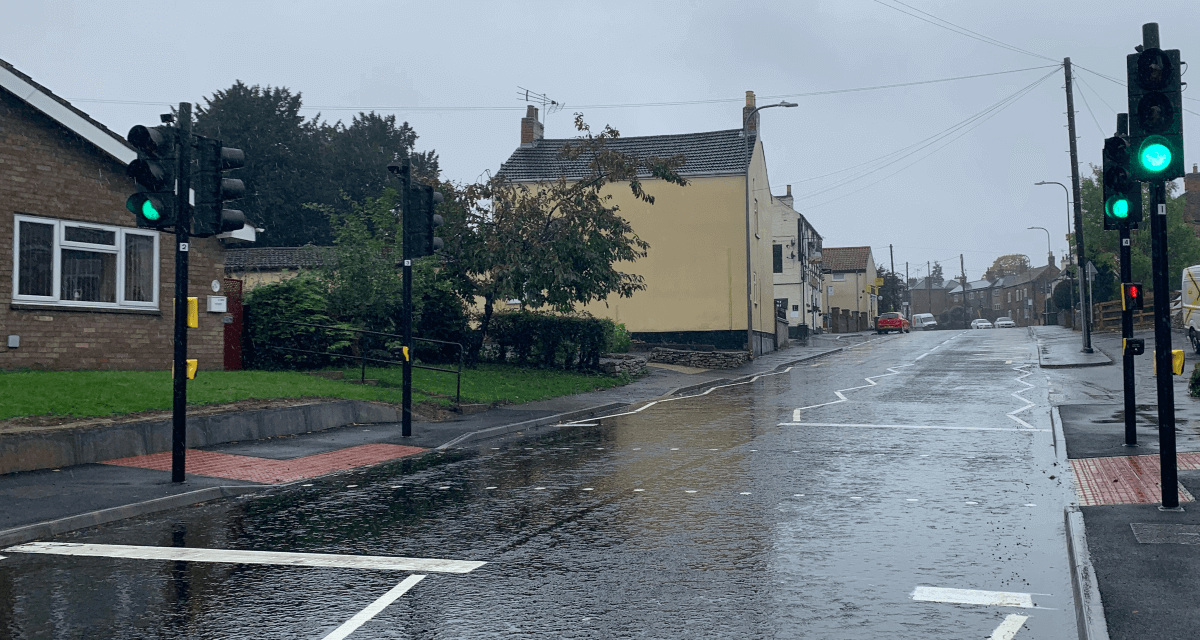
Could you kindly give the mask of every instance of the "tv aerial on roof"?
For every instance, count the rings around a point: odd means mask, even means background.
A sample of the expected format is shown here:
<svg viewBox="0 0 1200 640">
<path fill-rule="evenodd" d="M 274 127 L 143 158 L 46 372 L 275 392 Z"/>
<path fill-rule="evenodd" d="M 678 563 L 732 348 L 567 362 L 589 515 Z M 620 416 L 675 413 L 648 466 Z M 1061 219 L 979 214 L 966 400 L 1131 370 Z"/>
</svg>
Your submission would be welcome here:
<svg viewBox="0 0 1200 640">
<path fill-rule="evenodd" d="M 544 116 L 560 111 L 564 108 L 564 104 L 549 98 L 546 94 L 535 92 L 525 88 L 518 86 L 518 95 L 520 99 L 528 103 L 541 104 Z"/>
</svg>

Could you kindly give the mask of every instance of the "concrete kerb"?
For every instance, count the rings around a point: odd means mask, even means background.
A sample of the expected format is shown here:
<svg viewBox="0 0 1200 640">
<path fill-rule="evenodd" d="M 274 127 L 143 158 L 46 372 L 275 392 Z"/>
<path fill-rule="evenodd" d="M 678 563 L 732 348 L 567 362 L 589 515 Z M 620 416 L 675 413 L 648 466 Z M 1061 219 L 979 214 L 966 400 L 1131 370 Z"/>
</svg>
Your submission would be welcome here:
<svg viewBox="0 0 1200 640">
<path fill-rule="evenodd" d="M 264 485 L 245 486 L 244 485 L 211 487 L 175 495 L 76 515 L 49 521 L 18 527 L 0 531 L 0 547 L 6 547 L 77 530 L 110 523 L 121 520 L 192 505 L 216 499 L 237 496 L 264 490 L 271 487 Z"/>
<path fill-rule="evenodd" d="M 1062 469 L 1061 474 L 1068 479 L 1066 485 L 1073 499 L 1064 510 L 1064 520 L 1068 555 L 1076 613 L 1079 640 L 1109 640 L 1103 606 L 1087 544 L 1083 515 L 1074 499 L 1076 480 L 1066 452 L 1066 445 L 1059 408 L 1054 406 L 1051 412 L 1056 459 Z"/>
</svg>

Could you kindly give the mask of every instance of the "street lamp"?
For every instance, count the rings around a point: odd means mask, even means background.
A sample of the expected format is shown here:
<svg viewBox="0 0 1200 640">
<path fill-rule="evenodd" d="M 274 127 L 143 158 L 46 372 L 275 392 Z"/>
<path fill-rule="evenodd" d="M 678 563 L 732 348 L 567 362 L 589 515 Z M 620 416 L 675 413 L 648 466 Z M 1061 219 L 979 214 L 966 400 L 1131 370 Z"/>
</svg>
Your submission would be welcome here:
<svg viewBox="0 0 1200 640">
<path fill-rule="evenodd" d="M 1050 293 L 1048 280 L 1046 280 L 1044 289 L 1043 320 L 1043 325 L 1048 324 L 1049 314 Z M 1052 267 L 1053 256 L 1051 246 L 1050 232 L 1047 228 L 1036 226 L 1027 227 L 1028 230 L 1039 229 L 1045 231 L 1047 235 L 1048 251 L 1048 264 Z"/>
<path fill-rule="evenodd" d="M 746 142 L 743 147 L 743 159 L 746 169 L 745 197 L 746 201 L 746 225 L 747 309 L 747 345 L 752 359 L 754 356 L 754 338 L 753 325 L 754 309 L 752 271 L 750 197 L 750 140 L 748 124 L 753 116 L 759 111 L 767 108 L 778 107 L 797 107 L 797 103 L 782 101 L 779 103 L 758 107 L 745 114 L 743 120 L 743 133 Z"/>
<path fill-rule="evenodd" d="M 1080 283 L 1078 300 L 1079 304 L 1083 338 L 1083 352 L 1088 353 L 1093 353 L 1090 342 L 1090 330 L 1088 314 L 1084 312 L 1085 307 L 1083 287 L 1082 274 L 1080 274 L 1081 279 Z M 1071 206 L 1070 191 L 1067 186 L 1059 182 L 1048 181 L 1035 182 L 1035 186 L 1051 184 L 1056 184 L 1064 188 L 1067 198 L 1068 214 L 1067 218 L 1068 226 L 1068 232 L 1070 235 L 1072 229 L 1071 220 L 1072 211 Z M 1068 265 L 1074 261 L 1071 257 L 1071 246 L 1068 241 Z M 1081 234 L 1076 239 L 1077 243 L 1081 242 Z M 1083 265 L 1077 265 L 1081 270 Z M 1082 261 L 1082 255 L 1078 258 Z"/>
</svg>

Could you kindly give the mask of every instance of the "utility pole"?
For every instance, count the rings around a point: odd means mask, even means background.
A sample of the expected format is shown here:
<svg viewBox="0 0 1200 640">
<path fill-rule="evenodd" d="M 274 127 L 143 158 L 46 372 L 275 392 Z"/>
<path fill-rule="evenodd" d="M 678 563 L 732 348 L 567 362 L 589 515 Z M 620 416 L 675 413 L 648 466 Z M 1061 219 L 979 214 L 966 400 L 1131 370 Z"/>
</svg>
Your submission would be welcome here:
<svg viewBox="0 0 1200 640">
<path fill-rule="evenodd" d="M 191 164 L 192 126 L 190 103 L 181 102 L 179 106 L 178 123 L 176 209 L 176 242 L 174 318 L 172 473 L 172 482 L 185 482 L 187 376 L 187 322 L 189 307 L 188 293 L 189 241 L 192 214 L 189 199 Z"/>
<path fill-rule="evenodd" d="M 931 262 L 927 260 L 927 276 L 926 281 L 927 297 L 928 313 L 932 314 L 932 300 L 931 296 L 932 292 L 931 277 Z"/>
<path fill-rule="evenodd" d="M 893 245 L 889 243 L 890 270 L 889 274 L 892 278 L 893 282 L 895 281 L 894 256 Z M 894 290 L 889 311 L 896 311 L 895 305 L 896 303 L 895 296 L 899 292 Z M 885 278 L 884 286 L 887 287 L 887 278 Z"/>
<path fill-rule="evenodd" d="M 965 271 L 965 266 L 963 254 L 960 254 L 960 265 L 963 301 L 964 317 L 969 327 L 970 317 L 969 308 L 967 300 L 967 281 Z"/>
<path fill-rule="evenodd" d="M 1086 302 L 1083 290 L 1084 282 L 1085 253 L 1081 204 L 1081 193 L 1078 161 L 1072 86 L 1073 84 L 1070 58 L 1066 57 L 1064 62 L 1070 161 L 1071 165 L 1074 221 L 1074 230 L 1076 242 L 1076 258 L 1080 284 L 1079 302 L 1083 341 L 1082 352 L 1093 353 L 1090 332 L 1090 310 L 1085 307 Z"/>
</svg>

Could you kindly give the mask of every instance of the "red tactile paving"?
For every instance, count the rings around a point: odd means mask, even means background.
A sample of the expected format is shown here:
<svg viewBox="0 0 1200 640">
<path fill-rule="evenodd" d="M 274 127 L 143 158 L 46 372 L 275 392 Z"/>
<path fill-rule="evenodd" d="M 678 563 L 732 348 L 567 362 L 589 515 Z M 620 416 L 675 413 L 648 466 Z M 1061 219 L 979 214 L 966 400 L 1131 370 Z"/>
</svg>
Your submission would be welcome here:
<svg viewBox="0 0 1200 640">
<path fill-rule="evenodd" d="M 1081 506 L 1128 504 L 1155 504 L 1161 502 L 1160 466 L 1158 455 L 1131 456 L 1076 459 L 1070 460 L 1074 472 L 1076 493 Z M 1177 464 L 1179 470 L 1200 469 L 1200 453 L 1178 453 Z M 1192 502 L 1195 498 L 1180 484 L 1178 488 L 1180 502 Z"/>
<path fill-rule="evenodd" d="M 186 471 L 191 474 L 240 480 L 266 484 L 283 483 L 315 477 L 338 471 L 374 464 L 416 454 L 427 450 L 419 447 L 385 444 L 368 444 L 320 454 L 287 460 L 276 460 L 198 450 L 187 450 Z M 107 461 L 103 464 L 136 467 L 157 470 L 170 470 L 172 464 L 171 451 Z"/>
</svg>

